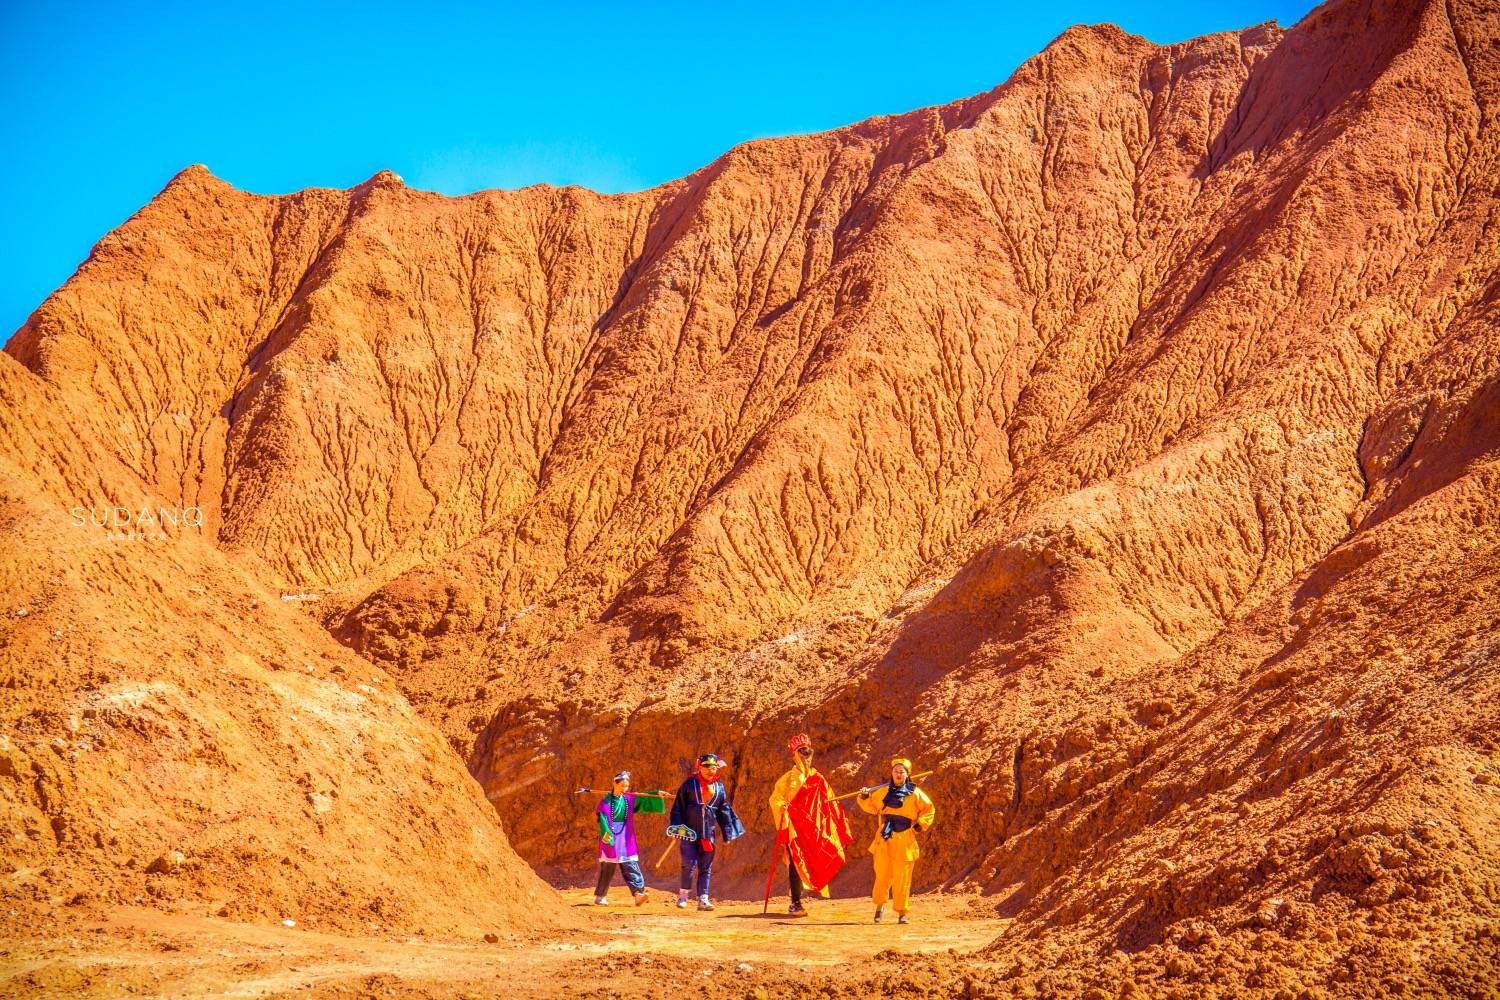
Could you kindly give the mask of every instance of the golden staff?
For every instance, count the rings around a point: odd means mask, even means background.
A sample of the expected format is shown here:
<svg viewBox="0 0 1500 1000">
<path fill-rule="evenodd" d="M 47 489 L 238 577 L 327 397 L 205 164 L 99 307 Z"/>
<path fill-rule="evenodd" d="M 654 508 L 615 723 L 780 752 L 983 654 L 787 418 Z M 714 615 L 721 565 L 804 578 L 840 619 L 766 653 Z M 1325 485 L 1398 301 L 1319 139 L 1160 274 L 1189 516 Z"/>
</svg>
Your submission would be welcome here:
<svg viewBox="0 0 1500 1000">
<path fill-rule="evenodd" d="M 855 791 L 834 797 L 831 801 L 838 801 L 846 799 L 862 794 L 875 792 L 890 786 L 890 781 L 879 785 L 862 788 Z M 909 775 L 908 780 L 911 781 L 929 776 L 934 772 L 931 770 Z"/>
</svg>

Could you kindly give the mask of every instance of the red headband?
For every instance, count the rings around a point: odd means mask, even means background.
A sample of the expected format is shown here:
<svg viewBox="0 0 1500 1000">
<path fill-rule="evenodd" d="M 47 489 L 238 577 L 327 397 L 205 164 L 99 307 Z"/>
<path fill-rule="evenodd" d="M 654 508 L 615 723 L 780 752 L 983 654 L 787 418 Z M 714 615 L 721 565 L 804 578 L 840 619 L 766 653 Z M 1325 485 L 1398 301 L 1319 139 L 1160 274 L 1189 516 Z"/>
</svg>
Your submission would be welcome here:
<svg viewBox="0 0 1500 1000">
<path fill-rule="evenodd" d="M 811 739 L 805 734 L 800 733 L 790 739 L 788 743 L 789 752 L 795 753 L 802 747 L 812 747 Z"/>
</svg>

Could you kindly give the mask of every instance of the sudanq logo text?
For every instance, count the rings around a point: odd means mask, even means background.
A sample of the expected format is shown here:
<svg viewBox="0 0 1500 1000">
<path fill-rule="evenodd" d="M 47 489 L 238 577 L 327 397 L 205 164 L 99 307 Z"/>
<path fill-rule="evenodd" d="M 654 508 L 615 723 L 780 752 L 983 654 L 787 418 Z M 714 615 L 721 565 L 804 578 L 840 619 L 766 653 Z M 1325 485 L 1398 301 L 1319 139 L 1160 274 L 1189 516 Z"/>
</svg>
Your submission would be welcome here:
<svg viewBox="0 0 1500 1000">
<path fill-rule="evenodd" d="M 85 507 L 73 507 L 70 512 L 73 525 L 80 528 L 91 527 L 117 532 L 158 533 L 165 529 L 182 528 L 200 529 L 203 525 L 202 509 L 195 506 L 181 507 L 146 507 L 134 508 L 121 506 Z"/>
</svg>

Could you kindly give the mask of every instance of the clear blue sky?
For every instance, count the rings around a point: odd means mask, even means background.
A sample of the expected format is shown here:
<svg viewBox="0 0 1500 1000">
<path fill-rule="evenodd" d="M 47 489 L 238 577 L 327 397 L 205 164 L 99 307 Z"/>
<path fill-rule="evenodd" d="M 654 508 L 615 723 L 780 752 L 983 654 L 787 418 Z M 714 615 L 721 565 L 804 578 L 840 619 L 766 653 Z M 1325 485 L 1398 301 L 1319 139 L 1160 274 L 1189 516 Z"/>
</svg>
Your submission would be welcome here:
<svg viewBox="0 0 1500 1000">
<path fill-rule="evenodd" d="M 1044 3 L 682 4 L 453 4 L 449 3 L 271 4 L 0 1 L 0 116 L 9 151 L 0 157 L 0 194 L 6 231 L 0 246 L 0 341 L 8 338 L 50 291 L 67 279 L 97 240 L 151 198 L 180 168 L 198 161 L 241 189 L 270 194 L 312 186 L 351 187 L 383 168 L 394 169 L 411 186 L 454 194 L 492 187 L 575 183 L 610 192 L 641 189 L 690 172 L 746 139 L 820 130 L 990 90 L 1070 24 L 1110 21 L 1161 44 L 1274 19 L 1289 27 L 1315 5 L 1309 0 L 1053 0 Z"/>
</svg>

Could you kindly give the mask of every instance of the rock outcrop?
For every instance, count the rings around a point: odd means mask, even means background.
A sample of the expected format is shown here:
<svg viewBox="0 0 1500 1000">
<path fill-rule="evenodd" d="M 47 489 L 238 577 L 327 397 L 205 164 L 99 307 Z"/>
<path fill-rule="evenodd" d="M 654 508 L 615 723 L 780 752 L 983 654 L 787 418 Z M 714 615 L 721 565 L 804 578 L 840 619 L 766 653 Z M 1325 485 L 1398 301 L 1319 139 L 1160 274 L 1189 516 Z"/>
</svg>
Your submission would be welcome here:
<svg viewBox="0 0 1500 1000">
<path fill-rule="evenodd" d="M 63 909 L 140 904 L 254 921 L 290 920 L 306 929 L 481 934 L 571 923 L 554 894 L 513 852 L 493 811 L 440 735 L 416 714 L 385 672 L 337 644 L 283 594 L 268 588 L 218 550 L 192 504 L 168 499 L 116 450 L 127 436 L 104 405 L 80 408 L 69 394 L 3 356 L 0 365 L 0 683 L 0 806 L 5 910 L 0 929 L 45 933 Z"/>
</svg>

